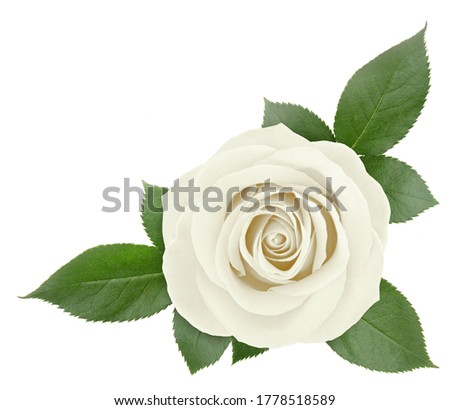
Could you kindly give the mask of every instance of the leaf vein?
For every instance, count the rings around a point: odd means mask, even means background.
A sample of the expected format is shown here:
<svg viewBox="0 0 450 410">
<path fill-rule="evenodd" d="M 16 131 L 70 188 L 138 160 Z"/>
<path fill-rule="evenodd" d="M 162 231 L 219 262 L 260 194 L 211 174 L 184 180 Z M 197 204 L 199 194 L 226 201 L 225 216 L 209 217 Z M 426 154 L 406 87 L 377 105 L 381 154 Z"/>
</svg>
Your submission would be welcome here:
<svg viewBox="0 0 450 410">
<path fill-rule="evenodd" d="M 378 109 L 384 100 L 385 96 L 387 95 L 387 91 L 389 87 L 391 84 L 400 64 L 403 60 L 404 59 L 400 59 L 393 71 L 393 72 L 386 85 L 382 93 L 378 102 L 365 126 L 361 132 L 360 134 L 350 148 L 354 148 L 362 137 L 366 131 L 370 123 L 374 117 L 377 112 Z"/>
</svg>

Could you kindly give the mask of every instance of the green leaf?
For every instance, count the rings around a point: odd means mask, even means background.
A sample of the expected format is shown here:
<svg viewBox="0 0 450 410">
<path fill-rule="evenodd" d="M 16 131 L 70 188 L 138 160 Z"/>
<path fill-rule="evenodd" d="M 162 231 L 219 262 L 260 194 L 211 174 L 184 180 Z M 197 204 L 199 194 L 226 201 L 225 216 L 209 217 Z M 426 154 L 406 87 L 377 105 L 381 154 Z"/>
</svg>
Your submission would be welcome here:
<svg viewBox="0 0 450 410">
<path fill-rule="evenodd" d="M 238 341 L 238 340 L 233 337 L 232 340 L 232 348 L 233 352 L 232 357 L 232 363 L 234 364 L 242 360 L 258 356 L 268 350 L 267 348 L 257 348 Z"/>
<path fill-rule="evenodd" d="M 429 190 L 426 184 L 417 172 L 407 164 L 395 158 L 384 156 L 367 156 L 361 158 L 369 174 L 380 183 L 385 192 L 390 204 L 391 210 L 391 215 L 390 222 L 395 223 L 408 221 L 422 212 L 438 203 Z"/>
<path fill-rule="evenodd" d="M 427 352 L 419 319 L 415 311 L 406 298 L 391 284 L 383 278 L 380 289 L 380 300 L 372 306 L 358 322 L 345 333 L 336 339 L 328 342 L 329 346 L 339 355 L 350 362 L 374 370 L 384 372 L 398 372 L 409 371 L 417 368 L 436 367 L 431 361 Z"/>
<path fill-rule="evenodd" d="M 318 141 L 323 140 L 334 141 L 334 137 L 332 132 L 328 126 L 315 114 L 309 110 L 301 106 L 287 103 L 276 103 L 272 102 L 265 98 L 265 110 L 264 114 L 263 127 L 273 126 L 282 123 L 292 130 L 294 132 L 311 141 Z"/>
<path fill-rule="evenodd" d="M 349 81 L 343 92 L 339 102 L 335 119 L 334 129 L 337 141 L 344 143 L 360 154 L 376 155 L 381 154 L 392 147 L 402 139 L 413 125 L 418 117 L 424 105 L 429 88 L 429 78 L 430 74 L 424 39 L 425 28 L 414 36 L 383 53 L 357 71 Z"/>
<path fill-rule="evenodd" d="M 180 351 L 192 375 L 201 369 L 210 365 L 219 360 L 227 348 L 230 342 L 230 337 L 225 337 L 213 336 L 202 332 L 194 327 L 175 310 L 174 312 L 173 325 L 174 335 Z"/>
<path fill-rule="evenodd" d="M 162 230 L 163 209 L 162 202 L 162 196 L 169 190 L 166 188 L 148 184 L 143 180 L 144 192 L 144 200 L 143 200 L 141 216 L 144 228 L 148 236 L 156 247 L 160 249 L 163 253 L 164 249 L 164 244 Z"/>
<path fill-rule="evenodd" d="M 138 319 L 150 316 L 167 307 L 171 302 L 167 292 L 167 284 L 161 271 L 162 261 L 162 253 L 155 248 L 143 245 L 123 244 L 104 245 L 89 249 L 62 267 L 37 289 L 25 298 L 38 298 L 56 305 L 75 316 L 94 321 L 126 321 Z"/>
</svg>

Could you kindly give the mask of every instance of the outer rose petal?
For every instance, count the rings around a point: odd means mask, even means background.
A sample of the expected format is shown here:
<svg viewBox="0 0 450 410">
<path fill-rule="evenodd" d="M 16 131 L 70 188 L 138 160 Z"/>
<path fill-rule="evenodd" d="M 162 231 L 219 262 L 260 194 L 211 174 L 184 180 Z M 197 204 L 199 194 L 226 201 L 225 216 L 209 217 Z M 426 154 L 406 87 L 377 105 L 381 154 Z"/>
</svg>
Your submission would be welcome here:
<svg viewBox="0 0 450 410">
<path fill-rule="evenodd" d="M 335 339 L 341 335 L 357 322 L 372 305 L 379 300 L 379 287 L 383 263 L 383 246 L 378 236 L 374 232 L 373 245 L 371 255 L 362 270 L 355 272 L 348 272 L 344 292 L 334 311 L 329 317 L 317 330 L 304 340 L 306 342 L 320 342 Z"/>
<path fill-rule="evenodd" d="M 184 213 L 177 211 L 174 207 L 173 193 L 169 190 L 164 196 L 164 199 L 167 203 L 168 209 L 164 212 L 163 217 L 163 237 L 166 249 L 172 240 L 176 239 L 176 227 L 179 219 Z M 201 168 L 201 166 L 188 172 L 179 178 L 179 186 L 187 186 L 188 181 L 193 178 L 194 178 Z M 187 193 L 184 192 L 179 194 L 180 205 L 186 206 L 187 202 Z"/>
<path fill-rule="evenodd" d="M 190 235 L 190 227 L 192 216 L 189 212 L 181 215 L 176 231 L 177 238 L 170 242 L 166 248 L 163 257 L 163 270 L 168 286 L 168 292 L 176 308 L 181 315 L 196 328 L 211 335 L 222 336 L 230 336 L 231 334 L 213 314 L 205 303 L 196 281 L 196 274 L 204 274 L 195 256 Z"/>
<path fill-rule="evenodd" d="M 312 143 L 292 131 L 282 123 L 279 124 L 274 126 L 258 129 L 250 130 L 231 139 L 227 142 L 217 151 L 215 155 L 219 154 L 219 153 L 245 146 L 265 145 L 266 146 L 277 149 L 283 149 L 293 147 L 308 146 Z"/>
<path fill-rule="evenodd" d="M 227 292 L 206 279 L 204 275 L 198 274 L 197 279 L 201 292 L 204 296 L 206 302 L 213 314 L 229 329 L 233 336 L 240 341 L 255 347 L 262 347 L 275 348 L 303 341 L 309 335 L 321 325 L 335 308 L 343 292 L 345 283 L 345 275 L 341 275 L 327 286 L 314 294 L 298 308 L 278 316 L 266 316 L 253 314 L 241 308 Z"/>
<path fill-rule="evenodd" d="M 373 227 L 377 233 L 384 247 L 386 246 L 388 225 L 390 217 L 390 206 L 387 198 L 380 184 L 366 172 L 364 165 L 356 153 L 350 148 L 344 144 L 324 141 L 313 142 L 314 146 L 342 168 L 345 173 L 356 183 L 366 199 L 369 209 Z"/>
</svg>

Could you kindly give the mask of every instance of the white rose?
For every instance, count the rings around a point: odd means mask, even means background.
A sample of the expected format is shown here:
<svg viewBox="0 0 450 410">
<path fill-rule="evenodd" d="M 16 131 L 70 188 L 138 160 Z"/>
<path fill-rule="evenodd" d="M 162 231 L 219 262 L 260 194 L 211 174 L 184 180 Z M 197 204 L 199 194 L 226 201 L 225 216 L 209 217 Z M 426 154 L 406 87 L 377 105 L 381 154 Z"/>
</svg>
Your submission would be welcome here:
<svg viewBox="0 0 450 410">
<path fill-rule="evenodd" d="M 279 194 L 272 195 L 268 211 L 261 192 L 254 195 L 259 205 L 255 212 L 243 212 L 241 205 L 246 204 L 235 195 L 230 210 L 223 206 L 216 212 L 209 212 L 201 207 L 202 193 L 196 193 L 195 202 L 201 210 L 197 212 L 186 207 L 185 212 L 175 209 L 173 192 L 168 191 L 168 206 L 163 219 L 163 234 L 166 247 L 163 264 L 169 294 L 177 311 L 196 328 L 211 335 L 231 336 L 252 346 L 273 348 L 298 342 L 321 342 L 334 339 L 350 328 L 378 299 L 390 211 L 388 199 L 380 186 L 366 171 L 356 152 L 343 144 L 331 142 L 310 142 L 282 125 L 245 132 L 229 141 L 205 164 L 180 178 L 180 185 L 185 186 L 193 177 L 195 186 L 203 189 L 213 186 L 218 187 L 225 194 L 232 187 L 244 188 L 261 186 L 268 178 L 273 186 L 294 188 L 294 193 L 286 193 L 283 201 Z M 309 195 L 310 203 L 323 205 L 320 212 L 309 211 L 302 206 L 295 213 L 285 210 L 309 187 L 319 188 L 321 193 L 314 192 Z M 346 187 L 337 197 L 346 210 L 341 209 L 336 202 L 326 208 L 326 177 L 332 177 L 333 187 Z M 180 203 L 187 206 L 187 194 L 183 194 Z"/>
</svg>

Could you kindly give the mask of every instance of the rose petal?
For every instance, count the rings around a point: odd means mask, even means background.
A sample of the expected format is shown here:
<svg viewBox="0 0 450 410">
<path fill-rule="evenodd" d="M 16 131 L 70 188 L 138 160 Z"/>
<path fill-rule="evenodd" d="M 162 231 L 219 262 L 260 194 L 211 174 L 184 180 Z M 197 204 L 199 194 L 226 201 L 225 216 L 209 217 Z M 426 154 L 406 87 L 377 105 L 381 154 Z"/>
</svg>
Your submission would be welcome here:
<svg viewBox="0 0 450 410">
<path fill-rule="evenodd" d="M 295 147 L 278 151 L 261 160 L 260 163 L 267 163 L 273 165 L 281 165 L 293 168 L 306 173 L 314 178 L 320 186 L 325 187 L 325 181 L 326 177 L 332 177 L 332 188 L 345 187 L 341 194 L 339 194 L 338 198 L 346 209 L 340 212 L 341 222 L 346 232 L 352 254 L 349 262 L 353 268 L 358 269 L 366 261 L 370 251 L 371 243 L 371 222 L 369 210 L 367 202 L 357 185 L 343 172 L 342 168 L 332 161 L 319 151 L 315 149 L 307 147 Z M 319 195 L 313 192 L 309 195 L 315 198 Z M 298 158 L 303 158 L 300 164 Z"/>
<path fill-rule="evenodd" d="M 175 209 L 174 202 L 174 198 L 173 193 L 169 190 L 164 196 L 163 203 L 167 203 L 167 208 L 163 215 L 163 237 L 166 248 L 170 242 L 175 239 L 176 235 L 176 229 L 177 223 L 179 219 L 183 214 L 183 213 Z M 179 178 L 179 183 L 180 187 L 185 187 L 190 179 L 194 178 L 202 167 L 198 167 L 183 175 L 183 176 Z M 179 197 L 179 202 L 181 206 L 186 206 L 188 202 L 188 194 L 184 192 L 180 192 Z"/>
<path fill-rule="evenodd" d="M 215 249 L 218 238 L 227 216 L 226 207 L 222 206 L 218 212 L 194 212 L 191 234 L 195 252 L 199 262 L 212 281 L 217 285 L 223 287 L 223 284 L 217 274 L 215 267 Z M 305 174 L 291 169 L 287 167 L 267 165 L 256 165 L 231 174 L 227 174 L 222 178 L 214 182 L 214 185 L 224 193 L 228 192 L 230 188 L 235 187 L 238 191 L 242 191 L 246 187 L 253 186 L 269 178 L 282 181 L 286 180 L 306 185 L 315 182 Z M 201 182 L 201 178 L 196 178 L 196 184 Z M 203 190 L 207 186 L 203 186 L 199 183 L 199 187 Z M 206 175 L 202 178 L 205 182 Z M 235 151 L 227 151 L 228 154 Z M 250 149 L 248 155 L 253 151 Z M 261 150 L 259 154 L 264 155 Z"/>
<path fill-rule="evenodd" d="M 249 345 L 262 348 L 266 347 L 273 348 L 300 342 L 320 326 L 335 308 L 343 292 L 345 281 L 345 276 L 340 276 L 323 289 L 308 298 L 300 307 L 278 316 L 268 316 L 253 314 L 247 311 L 237 304 L 230 294 L 214 284 L 203 275 L 197 275 L 197 282 L 207 304 L 213 313 L 230 331 L 238 340 Z"/>
<path fill-rule="evenodd" d="M 366 172 L 364 165 L 356 153 L 346 145 L 339 143 L 321 141 L 313 143 L 315 147 L 340 166 L 347 175 L 356 183 L 366 199 L 369 208 L 372 225 L 377 233 L 384 247 L 386 246 L 387 238 L 388 225 L 390 217 L 390 206 L 387 198 L 380 184 Z"/>
<path fill-rule="evenodd" d="M 278 150 L 292 147 L 307 146 L 312 143 L 292 131 L 282 123 L 274 126 L 258 129 L 251 130 L 241 134 L 231 139 L 227 142 L 217 151 L 215 155 L 223 152 L 241 147 L 260 145 L 264 145 Z"/>
<path fill-rule="evenodd" d="M 176 238 L 166 248 L 163 257 L 163 271 L 167 282 L 169 295 L 174 305 L 180 314 L 192 325 L 198 329 L 211 335 L 224 336 L 230 336 L 231 334 L 210 310 L 204 301 L 203 296 L 198 287 L 196 279 L 197 275 L 205 275 L 195 257 L 190 238 L 190 231 L 189 227 L 192 219 L 192 214 L 188 213 L 183 213 L 177 225 Z"/>
<path fill-rule="evenodd" d="M 334 252 L 325 264 L 312 274 L 296 282 L 271 288 L 270 290 L 277 293 L 294 296 L 295 295 L 301 296 L 311 294 L 320 290 L 340 276 L 345 276 L 350 257 L 349 246 L 347 236 L 341 224 L 336 210 L 332 210 L 327 213 L 333 220 L 334 226 L 336 230 L 336 246 Z"/>
<path fill-rule="evenodd" d="M 313 333 L 305 339 L 305 342 L 321 342 L 331 340 L 337 338 L 355 324 L 373 304 L 379 300 L 379 288 L 383 263 L 383 245 L 377 234 L 373 232 L 373 245 L 371 254 L 363 268 L 358 271 L 351 271 L 347 272 L 347 279 L 342 297 L 334 311 L 326 321 Z"/>
</svg>

